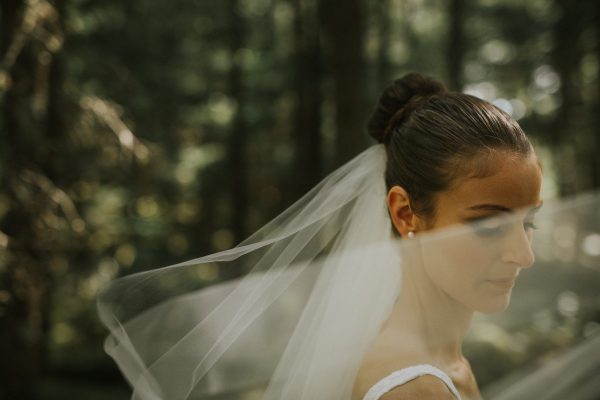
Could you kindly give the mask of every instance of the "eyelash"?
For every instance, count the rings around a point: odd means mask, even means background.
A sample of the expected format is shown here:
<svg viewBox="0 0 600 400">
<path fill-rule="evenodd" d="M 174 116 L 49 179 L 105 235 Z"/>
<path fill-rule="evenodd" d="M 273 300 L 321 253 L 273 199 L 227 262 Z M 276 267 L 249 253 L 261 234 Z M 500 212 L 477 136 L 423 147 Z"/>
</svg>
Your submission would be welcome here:
<svg viewBox="0 0 600 400">
<path fill-rule="evenodd" d="M 538 228 L 538 226 L 534 224 L 536 223 L 530 222 L 526 222 L 525 221 L 524 226 L 526 229 L 530 229 L 537 230 Z"/>
<path fill-rule="evenodd" d="M 490 237 L 497 236 L 504 232 L 503 226 L 487 227 L 479 220 L 475 220 L 473 225 L 476 234 L 483 237 Z"/>
<path fill-rule="evenodd" d="M 497 236 L 501 234 L 505 231 L 504 227 L 501 225 L 489 228 L 484 226 L 483 222 L 490 219 L 490 217 L 484 217 L 480 218 L 472 219 L 470 221 L 474 227 L 476 234 L 477 234 L 483 237 L 488 237 Z M 535 230 L 539 228 L 532 222 L 524 222 L 523 226 L 525 230 L 531 229 Z"/>
</svg>

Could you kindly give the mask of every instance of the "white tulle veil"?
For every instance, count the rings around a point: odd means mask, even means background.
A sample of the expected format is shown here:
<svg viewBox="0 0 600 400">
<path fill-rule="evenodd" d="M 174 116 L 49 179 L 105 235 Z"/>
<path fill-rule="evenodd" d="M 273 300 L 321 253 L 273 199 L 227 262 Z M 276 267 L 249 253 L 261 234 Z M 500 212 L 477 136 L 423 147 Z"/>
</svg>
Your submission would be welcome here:
<svg viewBox="0 0 600 400">
<path fill-rule="evenodd" d="M 111 283 L 97 298 L 101 320 L 111 331 L 104 348 L 115 360 L 134 391 L 132 398 L 172 400 L 211 398 L 243 399 L 351 400 L 353 384 L 366 352 L 388 317 L 399 295 L 404 267 L 428 268 L 435 262 L 437 270 L 451 270 L 456 260 L 443 251 L 452 247 L 452 255 L 474 255 L 468 263 L 481 262 L 483 248 L 488 255 L 510 245 L 510 239 L 492 240 L 486 237 L 489 230 L 522 224 L 526 209 L 493 221 L 494 227 L 463 225 L 416 237 L 412 240 L 400 240 L 394 235 L 386 206 L 384 175 L 386 160 L 384 144 L 372 146 L 335 171 L 284 212 L 234 248 L 179 264 L 127 276 Z M 600 223 L 598 195 L 589 195 L 568 201 L 547 202 L 538 222 L 540 228 L 534 241 L 544 255 L 540 262 L 587 273 L 597 281 L 599 275 Z M 541 291 L 532 303 L 527 300 L 505 319 L 476 321 L 476 330 L 493 324 L 510 326 L 545 304 L 552 303 L 554 294 Z M 210 279 L 228 271 L 247 271 L 242 277 L 215 284 Z M 524 291 L 537 289 L 534 280 Z M 544 271 L 537 271 L 539 279 L 544 279 Z M 499 382 L 495 392 L 503 392 Z"/>
</svg>

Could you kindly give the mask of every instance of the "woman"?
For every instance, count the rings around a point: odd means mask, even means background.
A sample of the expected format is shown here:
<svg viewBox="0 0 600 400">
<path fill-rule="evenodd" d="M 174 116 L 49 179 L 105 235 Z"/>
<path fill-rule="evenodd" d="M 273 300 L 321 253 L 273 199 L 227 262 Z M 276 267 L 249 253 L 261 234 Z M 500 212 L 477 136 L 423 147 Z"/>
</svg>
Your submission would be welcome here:
<svg viewBox="0 0 600 400">
<path fill-rule="evenodd" d="M 405 240 L 423 232 L 482 219 L 495 215 L 529 208 L 535 210 L 540 207 L 541 169 L 533 148 L 519 126 L 507 115 L 485 101 L 463 94 L 447 92 L 441 84 L 413 73 L 397 81 L 385 91 L 370 124 L 370 134 L 386 144 L 387 156 L 386 182 L 388 190 L 387 205 L 395 230 Z M 365 399 L 451 399 L 460 396 L 464 399 L 479 399 L 477 384 L 468 362 L 461 354 L 461 345 L 475 311 L 489 313 L 501 311 L 507 307 L 512 287 L 520 270 L 533 265 L 533 255 L 530 245 L 533 222 L 531 212 L 525 214 L 520 228 L 511 232 L 500 226 L 474 233 L 488 240 L 511 240 L 506 246 L 493 249 L 473 246 L 478 252 L 469 254 L 469 260 L 465 260 L 464 245 L 430 249 L 453 261 L 443 263 L 433 258 L 417 265 L 405 263 L 401 294 L 382 330 L 378 334 L 364 360 L 355 382 L 354 397 L 360 400 L 370 387 Z M 375 388 L 377 381 L 384 376 L 392 377 Z"/>
<path fill-rule="evenodd" d="M 540 207 L 541 169 L 532 146 L 516 122 L 493 105 L 471 96 L 446 91 L 442 84 L 414 73 L 395 81 L 382 96 L 369 125 L 370 132 L 379 142 L 334 172 L 282 214 L 233 249 L 166 268 L 145 272 L 114 281 L 98 298 L 100 316 L 111 332 L 105 346 L 134 389 L 133 399 L 189 399 L 218 394 L 231 399 L 243 389 L 255 387 L 262 399 L 427 399 L 479 399 L 479 391 L 469 364 L 461 353 L 461 344 L 474 312 L 494 313 L 506 308 L 517 274 L 534 262 L 530 246 L 533 213 Z M 227 268 L 251 272 L 242 277 L 205 288 L 210 277 Z"/>
</svg>

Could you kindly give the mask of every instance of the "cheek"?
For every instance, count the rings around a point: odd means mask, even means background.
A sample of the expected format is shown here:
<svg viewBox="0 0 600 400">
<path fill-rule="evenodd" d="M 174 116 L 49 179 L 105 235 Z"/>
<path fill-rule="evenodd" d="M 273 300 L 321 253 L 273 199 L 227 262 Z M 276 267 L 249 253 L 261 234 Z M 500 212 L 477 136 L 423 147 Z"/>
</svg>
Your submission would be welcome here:
<svg viewBox="0 0 600 400">
<path fill-rule="evenodd" d="M 498 264 L 500 257 L 496 248 L 482 244 L 477 238 L 464 239 L 433 244 L 430 249 L 424 249 L 423 253 L 424 267 L 433 282 L 451 297 L 471 308 L 478 309 L 478 304 L 486 301 L 487 291 L 486 280 L 492 278 L 494 266 Z"/>
</svg>

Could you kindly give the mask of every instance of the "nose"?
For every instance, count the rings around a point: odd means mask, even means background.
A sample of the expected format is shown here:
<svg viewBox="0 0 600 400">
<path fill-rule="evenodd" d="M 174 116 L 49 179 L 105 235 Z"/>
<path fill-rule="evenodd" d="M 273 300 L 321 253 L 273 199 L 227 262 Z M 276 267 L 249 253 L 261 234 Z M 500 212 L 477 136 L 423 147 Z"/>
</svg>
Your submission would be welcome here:
<svg viewBox="0 0 600 400">
<path fill-rule="evenodd" d="M 508 263 L 515 264 L 523 268 L 531 267 L 535 261 L 535 256 L 532 249 L 531 242 L 531 236 L 521 226 L 516 228 L 515 227 L 515 232 L 510 234 L 510 236 L 506 242 L 504 251 L 502 257 L 502 261 Z"/>
</svg>

